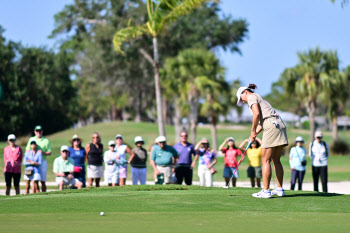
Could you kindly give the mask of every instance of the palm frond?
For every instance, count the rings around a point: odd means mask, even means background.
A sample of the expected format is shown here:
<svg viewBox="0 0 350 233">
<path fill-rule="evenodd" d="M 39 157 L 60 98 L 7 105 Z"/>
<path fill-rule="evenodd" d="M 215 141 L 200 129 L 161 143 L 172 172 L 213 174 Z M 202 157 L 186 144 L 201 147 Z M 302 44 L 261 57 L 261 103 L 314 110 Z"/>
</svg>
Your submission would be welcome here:
<svg viewBox="0 0 350 233">
<path fill-rule="evenodd" d="M 121 48 L 123 43 L 129 40 L 140 36 L 144 34 L 149 33 L 148 29 L 146 25 L 142 25 L 140 26 L 133 26 L 127 27 L 116 32 L 116 33 L 113 38 L 113 42 L 114 48 L 117 52 L 123 54 L 123 52 Z"/>
<path fill-rule="evenodd" d="M 166 16 L 163 21 L 163 24 L 168 24 L 166 23 L 172 22 L 176 20 L 181 16 L 187 15 L 188 14 L 195 9 L 200 7 L 204 2 L 208 2 L 208 0 L 185 0 L 176 5 L 174 5 L 171 11 Z M 165 0 L 162 2 L 166 2 L 169 0 Z"/>
</svg>

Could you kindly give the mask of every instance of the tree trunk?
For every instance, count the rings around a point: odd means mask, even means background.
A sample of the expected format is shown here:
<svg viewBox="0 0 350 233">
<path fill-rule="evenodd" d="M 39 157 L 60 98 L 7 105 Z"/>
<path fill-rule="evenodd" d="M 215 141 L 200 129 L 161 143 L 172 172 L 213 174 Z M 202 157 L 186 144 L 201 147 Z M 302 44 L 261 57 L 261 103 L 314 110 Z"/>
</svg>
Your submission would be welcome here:
<svg viewBox="0 0 350 233">
<path fill-rule="evenodd" d="M 160 137 L 161 136 L 166 136 L 164 120 L 163 115 L 162 97 L 160 81 L 159 68 L 159 59 L 158 50 L 157 39 L 155 36 L 153 39 L 154 63 L 155 81 L 156 100 L 157 108 L 158 128 Z"/>
<path fill-rule="evenodd" d="M 112 107 L 111 120 L 115 121 L 117 116 L 116 109 L 116 105 L 114 104 L 112 104 Z"/>
<path fill-rule="evenodd" d="M 198 118 L 198 98 L 195 96 L 191 94 L 189 95 L 190 109 L 190 121 L 191 131 L 192 143 L 195 144 L 196 144 L 196 129 Z"/>
<path fill-rule="evenodd" d="M 215 116 L 212 116 L 211 123 L 211 128 L 212 144 L 212 148 L 215 152 L 216 154 L 217 152 L 217 129 L 216 131 L 217 120 Z"/>
<path fill-rule="evenodd" d="M 338 129 L 337 120 L 337 116 L 333 116 L 335 117 L 332 117 L 332 132 L 333 140 L 336 141 L 338 140 Z"/>
<path fill-rule="evenodd" d="M 310 101 L 308 108 L 309 117 L 310 123 L 310 141 L 313 141 L 316 129 L 315 121 L 315 117 L 316 105 L 314 101 Z"/>
<path fill-rule="evenodd" d="M 175 113 L 173 117 L 175 132 L 175 141 L 177 142 L 181 141 L 179 139 L 181 132 L 182 129 L 181 114 L 179 103 L 179 101 L 177 98 L 175 101 L 174 107 Z"/>
<path fill-rule="evenodd" d="M 143 91 L 139 90 L 139 93 L 136 99 L 136 105 L 135 112 L 136 110 L 134 121 L 138 123 L 139 122 L 141 122 L 141 110 L 142 96 L 142 92 Z"/>
</svg>

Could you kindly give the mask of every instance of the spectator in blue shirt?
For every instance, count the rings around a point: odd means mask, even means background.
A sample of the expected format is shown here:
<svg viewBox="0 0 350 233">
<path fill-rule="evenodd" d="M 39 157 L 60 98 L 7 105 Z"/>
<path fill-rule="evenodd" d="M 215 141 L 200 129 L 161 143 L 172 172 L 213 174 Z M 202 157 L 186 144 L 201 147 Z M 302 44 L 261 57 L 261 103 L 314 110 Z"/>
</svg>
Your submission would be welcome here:
<svg viewBox="0 0 350 233">
<path fill-rule="evenodd" d="M 183 179 L 185 179 L 186 186 L 187 185 L 192 185 L 193 172 L 193 168 L 195 167 L 196 162 L 198 159 L 198 155 L 195 150 L 194 145 L 190 143 L 187 141 L 188 137 L 188 135 L 186 131 L 182 131 L 180 135 L 180 142 L 174 145 L 174 149 L 179 153 L 179 158 L 177 159 L 177 163 L 175 171 L 177 182 L 175 183 L 179 184 L 183 184 Z M 192 160 L 192 156 L 194 156 L 194 159 L 192 163 Z"/>
<path fill-rule="evenodd" d="M 41 150 L 38 150 L 37 147 L 36 141 L 32 141 L 31 140 L 30 145 L 31 150 L 27 151 L 26 152 L 23 161 L 23 163 L 25 166 L 24 180 L 26 180 L 26 189 L 25 194 L 29 193 L 30 186 L 30 182 L 33 181 L 33 188 L 32 192 L 34 193 L 38 193 L 39 191 L 39 180 L 41 180 L 40 170 L 40 166 L 42 162 L 42 154 Z"/>
<path fill-rule="evenodd" d="M 295 189 L 296 180 L 298 179 L 298 190 L 302 190 L 302 185 L 305 173 L 306 168 L 306 162 L 303 166 L 306 156 L 306 150 L 303 146 L 304 142 L 303 138 L 299 135 L 295 140 L 296 146 L 291 148 L 289 156 L 290 160 L 289 159 L 292 174 L 291 175 L 291 190 Z"/>
<path fill-rule="evenodd" d="M 86 151 L 84 147 L 82 147 L 82 142 L 81 138 L 77 135 L 74 135 L 71 141 L 70 140 L 71 146 L 70 148 L 69 146 L 69 152 L 70 156 L 74 161 L 74 178 L 79 180 L 83 185 L 83 187 L 86 187 L 86 169 L 85 165 L 86 157 Z"/>
<path fill-rule="evenodd" d="M 173 183 L 172 174 L 173 174 L 173 170 L 172 168 L 175 163 L 175 159 L 178 155 L 178 153 L 173 147 L 166 144 L 166 137 L 164 136 L 160 136 L 156 139 L 156 143 L 160 146 L 157 146 L 153 147 L 150 163 L 154 170 L 157 176 L 161 175 L 162 173 L 164 176 L 164 180 L 165 184 L 168 184 Z"/>
</svg>

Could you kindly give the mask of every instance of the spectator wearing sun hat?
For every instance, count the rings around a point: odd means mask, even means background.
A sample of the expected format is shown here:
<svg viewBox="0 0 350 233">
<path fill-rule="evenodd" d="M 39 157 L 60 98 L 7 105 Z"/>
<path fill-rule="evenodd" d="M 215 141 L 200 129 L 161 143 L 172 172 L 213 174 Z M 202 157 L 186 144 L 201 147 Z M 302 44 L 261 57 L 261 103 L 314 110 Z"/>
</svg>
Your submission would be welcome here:
<svg viewBox="0 0 350 233">
<path fill-rule="evenodd" d="M 51 155 L 52 152 L 49 140 L 47 138 L 43 137 L 43 129 L 41 125 L 37 125 L 34 129 L 35 136 L 34 136 L 29 139 L 26 147 L 26 151 L 28 151 L 31 149 L 30 146 L 30 142 L 35 141 L 37 145 L 38 150 L 41 150 L 42 154 L 42 162 L 40 166 L 40 173 L 42 188 L 42 192 L 46 192 L 46 184 L 47 168 L 47 164 L 46 157 Z"/>
<path fill-rule="evenodd" d="M 40 191 L 38 182 L 41 180 L 40 166 L 42 163 L 42 154 L 41 150 L 38 149 L 37 144 L 35 140 L 32 140 L 29 145 L 31 150 L 25 152 L 24 158 L 23 159 L 23 163 L 26 167 L 25 168 L 24 179 L 26 182 L 26 189 L 25 194 L 28 194 L 30 189 L 30 182 L 33 181 L 33 187 L 32 191 L 33 193 L 37 193 Z"/>
<path fill-rule="evenodd" d="M 314 191 L 319 191 L 318 185 L 319 179 L 320 176 L 323 190 L 323 192 L 328 192 L 328 186 L 327 188 L 328 178 L 328 166 L 329 148 L 328 144 L 324 141 L 321 139 L 323 139 L 323 135 L 321 131 L 317 131 L 315 134 L 315 139 L 311 144 L 310 142 L 309 151 L 309 155 L 311 159 L 312 163 L 312 173 L 314 185 Z"/>
<path fill-rule="evenodd" d="M 146 184 L 147 176 L 147 164 L 146 166 L 147 158 L 147 151 L 141 146 L 146 143 L 144 142 L 142 137 L 140 136 L 136 136 L 134 140 L 134 142 L 136 146 L 132 151 L 135 155 L 130 162 L 131 166 L 132 184 L 137 185 L 139 181 L 141 185 L 145 185 Z"/>
<path fill-rule="evenodd" d="M 55 159 L 53 167 L 53 172 L 55 173 L 56 177 L 56 182 L 59 187 L 59 191 L 63 189 L 64 185 L 68 185 L 71 187 L 75 187 L 79 189 L 82 188 L 83 184 L 79 180 L 74 178 L 74 161 L 73 159 L 69 157 L 69 150 L 68 146 L 64 145 L 62 145 L 60 151 L 61 155 Z"/>
<path fill-rule="evenodd" d="M 105 169 L 104 172 L 104 180 L 108 185 L 109 186 L 117 186 L 119 178 L 119 164 L 118 162 L 120 159 L 119 153 L 115 151 L 115 146 L 116 144 L 114 140 L 109 140 L 108 145 L 109 150 L 105 151 L 104 154 Z"/>
<path fill-rule="evenodd" d="M 20 187 L 21 167 L 23 156 L 23 152 L 21 148 L 17 145 L 16 144 L 16 137 L 14 134 L 10 134 L 9 136 L 8 134 L 8 141 L 9 145 L 8 146 L 4 148 L 4 173 L 6 185 L 6 195 L 10 195 L 11 184 L 13 178 L 14 188 L 15 186 L 16 195 L 20 195 Z"/>
<path fill-rule="evenodd" d="M 232 187 L 236 187 L 236 183 L 237 179 L 239 176 L 238 169 L 233 176 L 234 174 L 232 173 L 236 170 L 237 166 L 238 168 L 237 157 L 242 155 L 242 151 L 235 146 L 235 141 L 233 137 L 229 137 L 224 140 L 224 142 L 220 145 L 219 150 L 225 155 L 224 158 L 224 167 L 223 176 L 225 180 L 227 186 L 229 185 L 229 181 L 231 178 L 233 174 L 232 181 Z M 227 143 L 227 147 L 223 147 L 226 145 Z"/>
<path fill-rule="evenodd" d="M 132 159 L 133 159 L 134 155 L 133 151 L 126 145 L 123 142 L 123 138 L 121 134 L 117 134 L 115 138 L 116 145 L 115 147 L 115 151 L 118 152 L 119 155 L 121 159 L 126 160 L 126 154 L 129 154 L 130 156 L 128 162 L 129 164 Z M 127 164 L 125 164 L 119 166 L 119 181 L 118 185 L 122 186 L 125 185 L 127 176 Z"/>
<path fill-rule="evenodd" d="M 157 176 L 164 174 L 164 183 L 167 184 L 173 183 L 173 167 L 175 164 L 175 160 L 178 155 L 178 152 L 171 146 L 166 144 L 166 137 L 164 136 L 160 136 L 156 138 L 156 143 L 159 145 L 153 147 L 150 163 L 154 170 Z"/>
<path fill-rule="evenodd" d="M 83 187 L 86 187 L 86 168 L 85 164 L 86 158 L 86 151 L 84 147 L 82 145 L 82 140 L 78 135 L 74 135 L 70 141 L 71 147 L 69 147 L 69 152 L 70 156 L 74 161 L 74 178 L 78 179 L 79 181 L 83 183 Z"/>
<path fill-rule="evenodd" d="M 306 168 L 306 150 L 303 146 L 305 142 L 301 136 L 297 136 L 295 140 L 296 146 L 291 148 L 289 155 L 289 161 L 291 169 L 291 190 L 295 189 L 296 180 L 298 179 L 298 190 L 302 190 L 302 185 L 305 174 Z"/>
</svg>

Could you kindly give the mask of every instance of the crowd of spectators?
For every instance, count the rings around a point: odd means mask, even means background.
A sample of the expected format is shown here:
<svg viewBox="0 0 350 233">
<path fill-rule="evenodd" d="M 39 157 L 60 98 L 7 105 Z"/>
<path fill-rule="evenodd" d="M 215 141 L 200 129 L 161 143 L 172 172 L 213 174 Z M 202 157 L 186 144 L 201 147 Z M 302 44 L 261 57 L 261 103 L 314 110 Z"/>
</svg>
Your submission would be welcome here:
<svg viewBox="0 0 350 233">
<path fill-rule="evenodd" d="M 145 185 L 147 178 L 147 164 L 148 154 L 144 146 L 144 139 L 140 136 L 136 136 L 134 140 L 135 148 L 131 149 L 128 145 L 124 144 L 122 134 L 117 134 L 114 140 L 108 141 L 108 150 L 104 150 L 100 134 L 96 132 L 92 134 L 90 143 L 83 147 L 82 140 L 78 135 L 74 135 L 69 142 L 71 146 L 61 145 L 60 155 L 54 160 L 53 171 L 56 177 L 56 182 L 60 191 L 64 188 L 81 188 L 94 185 L 99 188 L 102 177 L 108 186 L 122 186 L 126 184 L 128 164 L 131 165 L 132 185 Z M 151 151 L 150 164 L 153 169 L 155 184 L 181 184 L 192 185 L 193 171 L 198 160 L 198 176 L 200 185 L 209 187 L 213 186 L 213 175 L 218 172 L 214 167 L 217 161 L 217 155 L 210 147 L 209 141 L 205 138 L 201 139 L 196 145 L 189 143 L 187 131 L 183 131 L 180 135 L 180 142 L 172 146 L 168 145 L 166 137 L 162 136 L 157 137 Z M 39 125 L 34 128 L 35 135 L 29 139 L 24 153 L 16 143 L 16 136 L 11 133 L 8 137 L 8 145 L 4 150 L 6 191 L 6 195 L 10 194 L 12 178 L 16 194 L 20 193 L 21 164 L 25 165 L 23 178 L 26 182 L 26 194 L 40 192 L 40 181 L 42 193 L 46 191 L 47 163 L 46 157 L 52 154 L 49 140 L 43 136 L 43 128 Z M 323 192 L 327 192 L 327 164 L 329 152 L 328 144 L 323 141 L 321 132 L 316 132 L 315 140 L 310 143 L 309 153 L 312 163 L 312 171 L 314 182 L 314 190 L 318 192 L 318 180 L 321 176 Z M 239 175 L 238 171 L 234 173 L 238 166 L 237 159 L 245 150 L 244 146 L 250 139 L 245 140 L 236 148 L 234 137 L 229 137 L 220 145 L 219 150 L 224 154 L 224 163 L 223 178 L 228 186 L 231 178 L 233 187 L 235 187 Z M 295 189 L 296 182 L 298 179 L 298 189 L 302 191 L 302 184 L 306 169 L 306 150 L 303 146 L 304 142 L 303 138 L 299 136 L 295 141 L 296 146 L 291 148 L 290 154 L 291 180 L 291 190 Z M 257 138 L 251 144 L 246 153 L 249 161 L 247 174 L 251 181 L 251 186 L 255 188 L 255 183 L 259 188 L 262 176 L 261 161 L 261 140 Z"/>
</svg>

